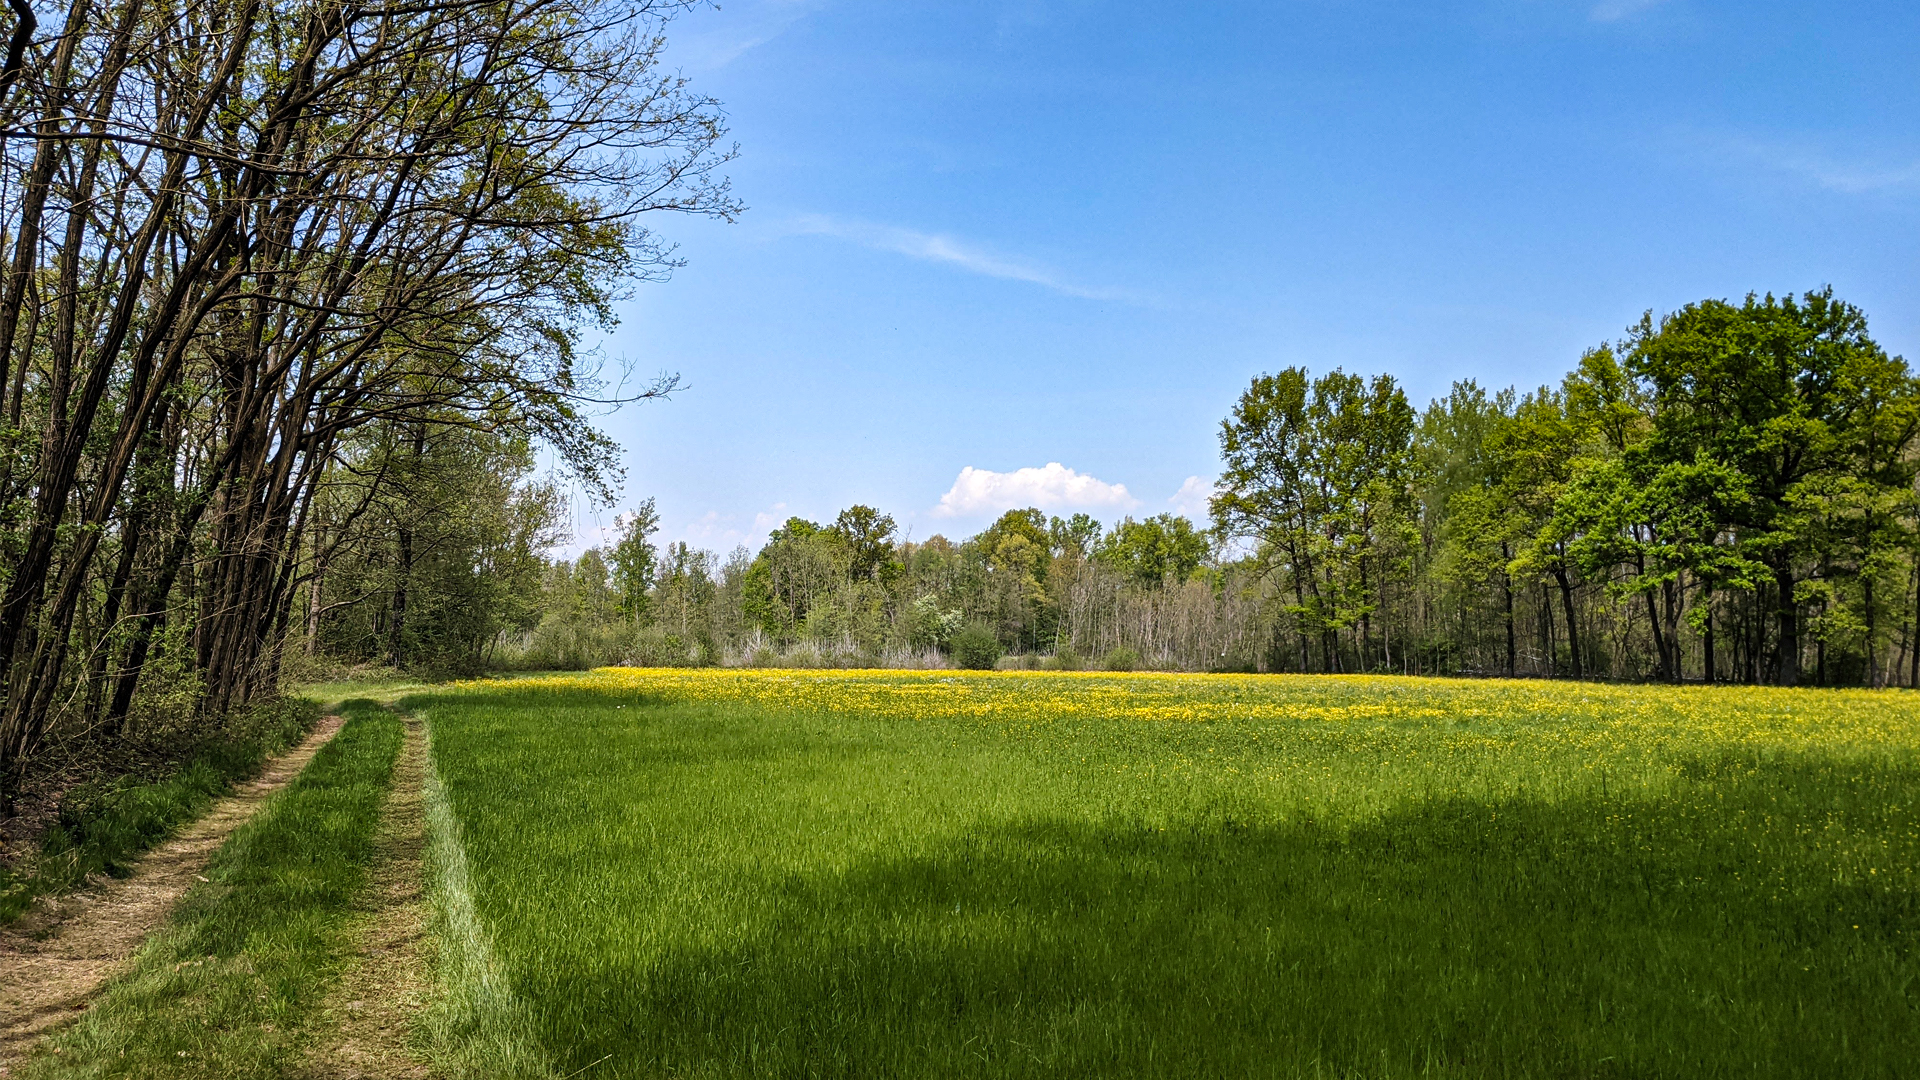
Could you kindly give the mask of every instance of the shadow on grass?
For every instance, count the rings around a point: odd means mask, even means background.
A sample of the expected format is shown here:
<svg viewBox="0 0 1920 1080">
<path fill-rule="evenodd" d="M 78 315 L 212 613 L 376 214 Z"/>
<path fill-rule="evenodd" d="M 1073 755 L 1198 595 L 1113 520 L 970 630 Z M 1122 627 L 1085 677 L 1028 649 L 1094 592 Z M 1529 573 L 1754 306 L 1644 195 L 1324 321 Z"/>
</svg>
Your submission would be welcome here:
<svg viewBox="0 0 1920 1080">
<path fill-rule="evenodd" d="M 1920 1060 L 1920 902 L 1915 899 L 1915 804 L 1920 772 L 1910 760 L 1724 759 L 1690 761 L 1675 792 L 1659 798 L 1429 800 L 1349 830 L 1303 821 L 1254 823 L 1218 818 L 1164 831 L 1132 824 L 1044 821 L 972 833 L 929 855 L 872 861 L 834 878 L 774 881 L 758 916 L 724 949 L 672 947 L 648 960 L 605 955 L 584 938 L 579 955 L 544 954 L 518 974 L 564 1073 L 611 1054 L 597 1076 L 1471 1076 L 1514 1077 L 1903 1076 Z M 576 912 L 587 924 L 612 917 L 596 901 Z"/>
</svg>

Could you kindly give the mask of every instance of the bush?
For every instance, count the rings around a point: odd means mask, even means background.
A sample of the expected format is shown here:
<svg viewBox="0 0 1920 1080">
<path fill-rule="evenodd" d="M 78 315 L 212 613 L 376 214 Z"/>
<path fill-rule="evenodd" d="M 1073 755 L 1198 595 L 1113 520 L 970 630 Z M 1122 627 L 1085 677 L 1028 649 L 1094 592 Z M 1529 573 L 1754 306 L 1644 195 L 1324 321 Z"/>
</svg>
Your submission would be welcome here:
<svg viewBox="0 0 1920 1080">
<path fill-rule="evenodd" d="M 1070 647 L 1063 646 L 1056 651 L 1047 664 L 1048 668 L 1055 670 L 1072 671 L 1080 670 L 1086 666 L 1084 660 Z"/>
<path fill-rule="evenodd" d="M 1140 657 L 1137 651 L 1124 647 L 1114 649 L 1107 654 L 1104 663 L 1105 670 L 1120 672 L 1128 672 L 1133 671 L 1140 666 Z"/>
<path fill-rule="evenodd" d="M 974 623 L 963 628 L 952 637 L 950 645 L 952 655 L 956 663 L 963 669 L 976 670 L 992 670 L 1002 653 L 1002 648 L 995 634 L 985 625 Z"/>
</svg>

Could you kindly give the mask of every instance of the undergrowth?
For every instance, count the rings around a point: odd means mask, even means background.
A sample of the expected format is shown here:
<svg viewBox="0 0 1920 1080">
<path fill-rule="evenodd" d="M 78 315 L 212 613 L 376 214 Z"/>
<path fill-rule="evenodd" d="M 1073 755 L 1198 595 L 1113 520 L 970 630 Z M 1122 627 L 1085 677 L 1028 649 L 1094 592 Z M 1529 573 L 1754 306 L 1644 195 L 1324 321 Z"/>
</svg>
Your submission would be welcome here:
<svg viewBox="0 0 1920 1080">
<path fill-rule="evenodd" d="M 260 706 L 232 719 L 218 735 L 189 750 L 178 765 L 157 778 L 139 772 L 91 781 L 72 787 L 62 796 L 58 818 L 45 832 L 33 853 L 0 872 L 0 925 L 16 920 L 40 897 L 72 891 L 96 875 L 125 877 L 138 857 L 198 816 L 239 782 L 259 774 L 267 759 L 298 743 L 320 717 L 320 705 L 307 699 L 285 698 Z"/>
</svg>

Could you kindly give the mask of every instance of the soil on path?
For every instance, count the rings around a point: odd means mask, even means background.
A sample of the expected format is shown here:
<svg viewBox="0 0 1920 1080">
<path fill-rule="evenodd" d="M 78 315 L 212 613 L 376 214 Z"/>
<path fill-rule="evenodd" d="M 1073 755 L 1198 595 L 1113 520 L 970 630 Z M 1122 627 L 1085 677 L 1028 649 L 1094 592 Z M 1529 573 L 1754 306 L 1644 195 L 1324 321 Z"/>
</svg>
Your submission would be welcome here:
<svg viewBox="0 0 1920 1080">
<path fill-rule="evenodd" d="M 10 926 L 0 929 L 0 1076 L 42 1036 L 84 1011 L 91 996 L 132 957 L 149 934 L 163 923 L 177 901 L 201 876 L 206 864 L 229 835 L 257 811 L 269 796 L 292 780 L 343 724 L 341 716 L 327 716 L 298 747 L 271 761 L 260 777 L 238 789 L 176 837 L 141 858 L 127 879 L 104 879 L 95 887 L 42 902 Z"/>
<path fill-rule="evenodd" d="M 430 945 L 422 860 L 425 846 L 424 784 L 427 754 L 423 721 L 405 716 L 406 734 L 382 817 L 377 853 L 371 862 L 354 933 L 355 946 L 342 977 L 330 993 L 314 1026 L 320 1037 L 309 1054 L 304 1075 L 312 1080 L 423 1080 L 433 1073 L 418 1051 L 415 1019 L 429 1002 Z"/>
</svg>

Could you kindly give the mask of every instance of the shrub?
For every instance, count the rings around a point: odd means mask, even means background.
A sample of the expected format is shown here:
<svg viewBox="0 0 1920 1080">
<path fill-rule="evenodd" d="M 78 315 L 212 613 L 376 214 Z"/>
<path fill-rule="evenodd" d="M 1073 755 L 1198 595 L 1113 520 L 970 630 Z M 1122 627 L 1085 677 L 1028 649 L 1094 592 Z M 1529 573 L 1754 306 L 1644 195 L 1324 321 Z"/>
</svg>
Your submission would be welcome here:
<svg viewBox="0 0 1920 1080">
<path fill-rule="evenodd" d="M 1056 650 L 1047 665 L 1052 670 L 1073 671 L 1082 669 L 1085 665 L 1085 661 L 1070 647 L 1062 647 Z"/>
<path fill-rule="evenodd" d="M 977 622 L 963 628 L 952 637 L 950 647 L 955 662 L 962 668 L 972 670 L 992 670 L 1002 653 L 1002 648 L 995 634 L 987 627 Z"/>
<path fill-rule="evenodd" d="M 1109 652 L 1105 658 L 1104 667 L 1110 671 L 1124 672 L 1133 671 L 1140 666 L 1140 657 L 1137 651 L 1124 647 L 1118 647 Z"/>
</svg>

